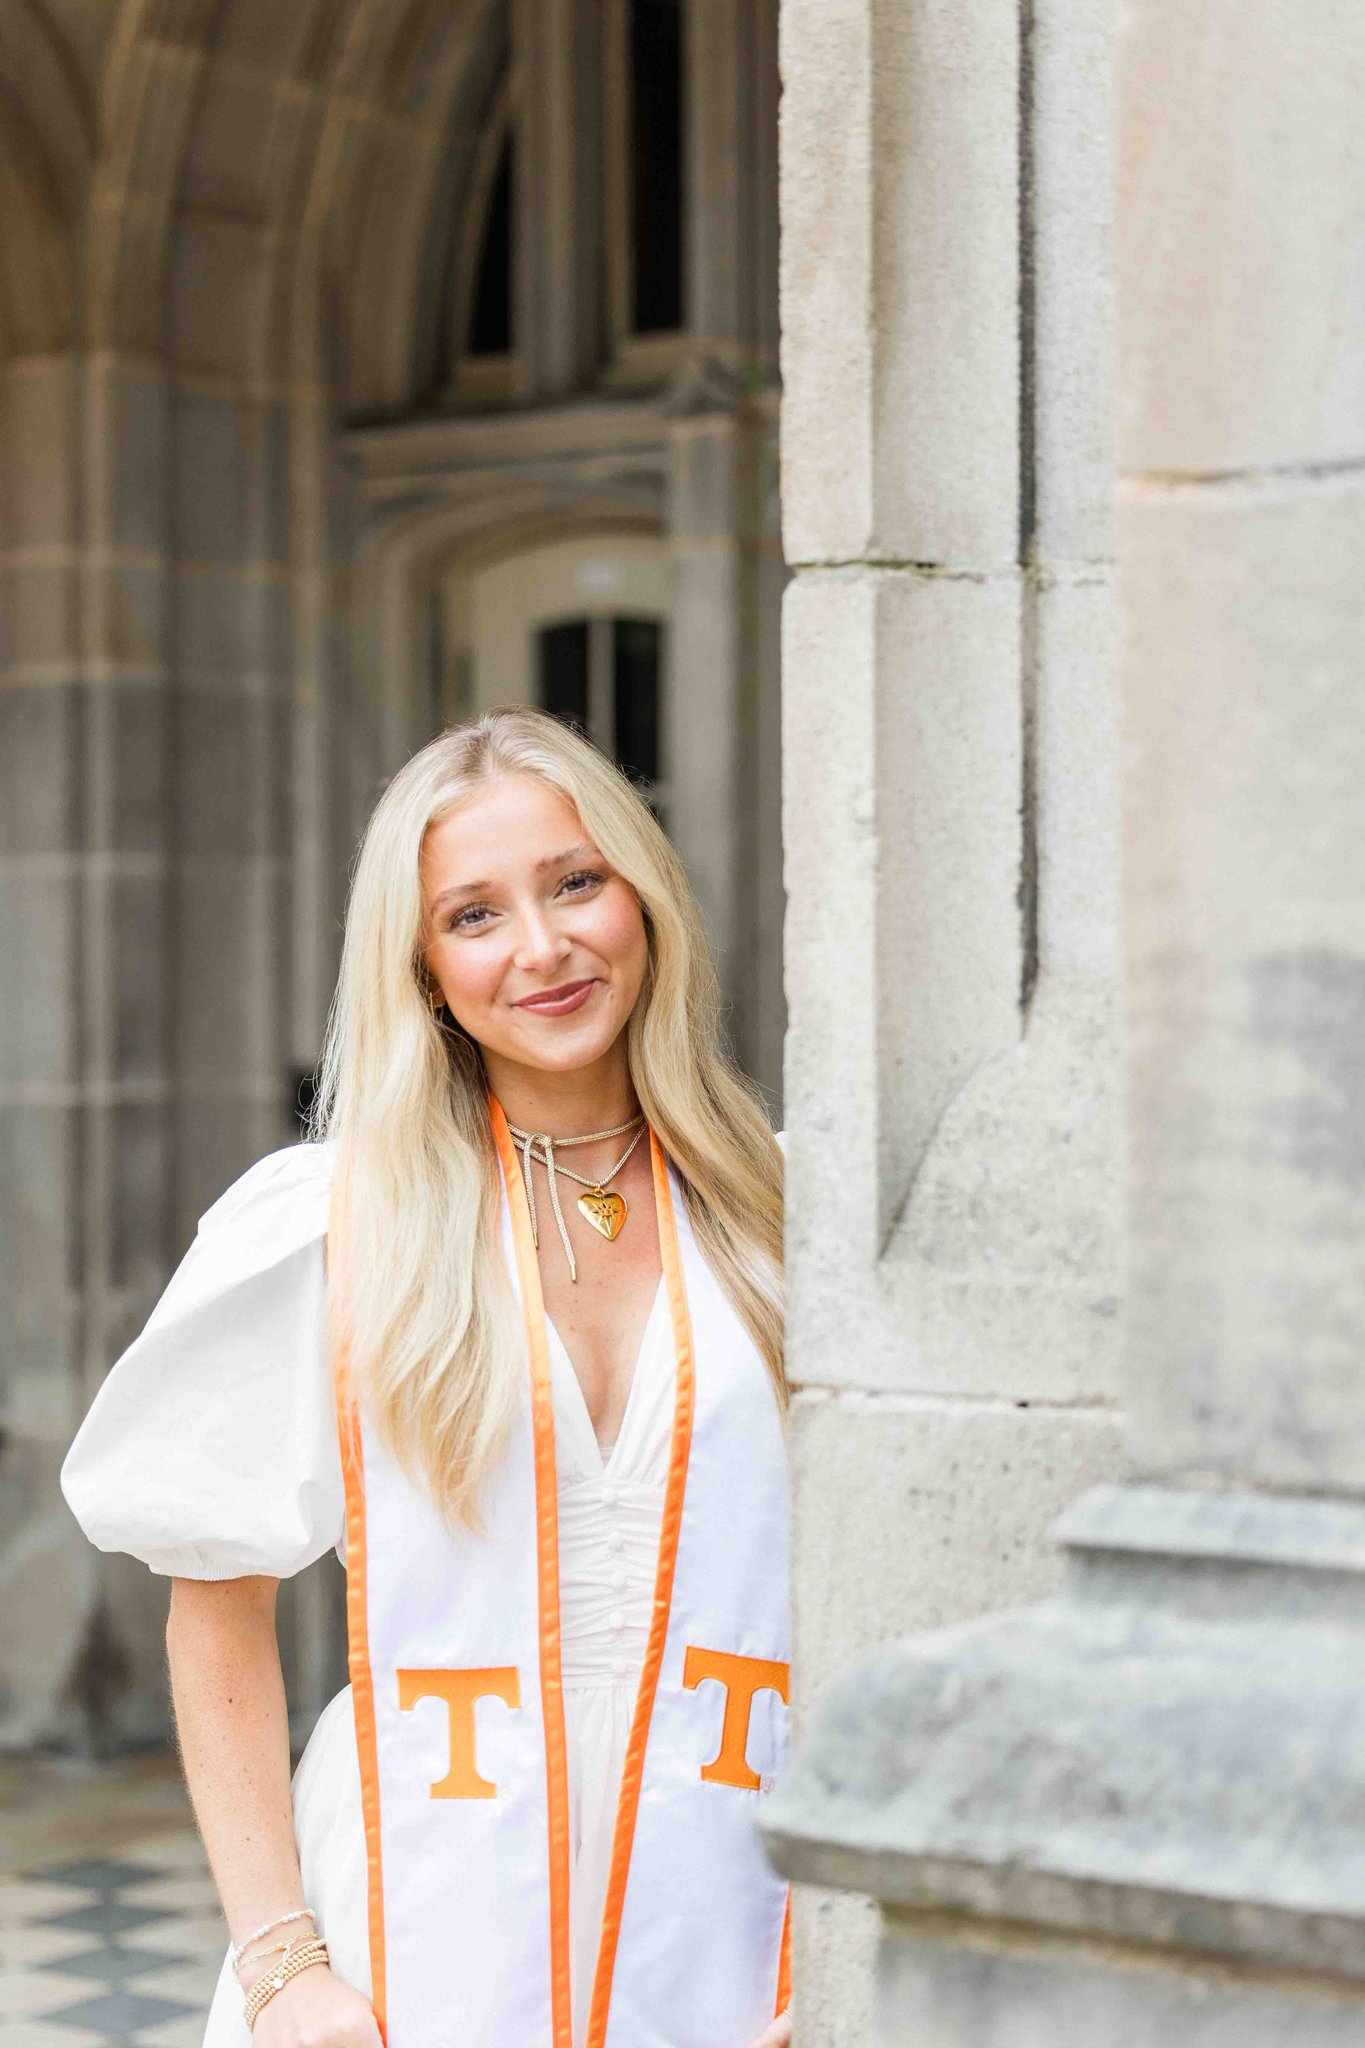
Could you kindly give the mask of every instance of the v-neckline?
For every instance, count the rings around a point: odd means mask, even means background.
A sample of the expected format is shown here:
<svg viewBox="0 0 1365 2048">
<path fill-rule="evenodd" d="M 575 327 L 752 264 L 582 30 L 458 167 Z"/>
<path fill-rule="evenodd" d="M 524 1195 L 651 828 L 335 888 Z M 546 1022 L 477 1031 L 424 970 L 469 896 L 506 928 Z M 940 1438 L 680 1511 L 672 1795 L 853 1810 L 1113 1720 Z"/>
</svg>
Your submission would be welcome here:
<svg viewBox="0 0 1365 2048">
<path fill-rule="evenodd" d="M 546 1330 L 556 1345 L 574 1392 L 584 1425 L 596 1451 L 601 1476 L 605 1475 L 614 1463 L 623 1441 L 635 1402 L 647 1349 L 665 1290 L 664 1274 L 661 1270 L 637 1348 L 625 1405 L 615 1439 L 605 1455 L 589 1412 L 582 1384 L 566 1344 L 548 1311 L 544 1311 Z"/>
</svg>

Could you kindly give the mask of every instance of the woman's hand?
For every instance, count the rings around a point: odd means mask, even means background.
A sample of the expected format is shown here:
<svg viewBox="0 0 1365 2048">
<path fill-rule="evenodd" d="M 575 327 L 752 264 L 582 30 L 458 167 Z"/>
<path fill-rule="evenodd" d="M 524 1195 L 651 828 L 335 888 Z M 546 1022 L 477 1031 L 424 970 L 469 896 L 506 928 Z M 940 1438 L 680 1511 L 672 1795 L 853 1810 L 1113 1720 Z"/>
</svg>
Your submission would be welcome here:
<svg viewBox="0 0 1365 2048">
<path fill-rule="evenodd" d="M 252 2032 L 253 2042 L 261 2048 L 382 2048 L 380 2032 L 369 2000 L 322 1965 L 302 1971 L 277 1991 L 260 2012 Z"/>
<path fill-rule="evenodd" d="M 754 2044 L 752 2048 L 789 2048 L 792 2038 L 792 2021 L 791 2008 L 789 2007 L 776 2017 Z"/>
</svg>

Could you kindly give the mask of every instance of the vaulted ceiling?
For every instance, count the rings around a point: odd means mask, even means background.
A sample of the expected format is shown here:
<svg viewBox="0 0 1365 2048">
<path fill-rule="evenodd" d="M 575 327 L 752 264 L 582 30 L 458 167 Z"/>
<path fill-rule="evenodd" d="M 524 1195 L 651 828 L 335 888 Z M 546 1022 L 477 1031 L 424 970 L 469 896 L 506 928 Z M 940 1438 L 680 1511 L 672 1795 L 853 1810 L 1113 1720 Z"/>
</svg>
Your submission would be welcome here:
<svg viewBox="0 0 1365 2048">
<path fill-rule="evenodd" d="M 0 198 L 7 230 L 0 262 L 0 348 L 8 355 L 76 346 L 154 356 L 193 376 L 263 389 L 311 384 L 324 367 L 344 414 L 388 414 L 409 404 L 421 382 L 424 335 L 433 319 L 430 279 L 445 268 L 431 257 L 460 201 L 461 137 L 473 148 L 506 52 L 505 0 L 7 0 L 0 12 Z"/>
</svg>

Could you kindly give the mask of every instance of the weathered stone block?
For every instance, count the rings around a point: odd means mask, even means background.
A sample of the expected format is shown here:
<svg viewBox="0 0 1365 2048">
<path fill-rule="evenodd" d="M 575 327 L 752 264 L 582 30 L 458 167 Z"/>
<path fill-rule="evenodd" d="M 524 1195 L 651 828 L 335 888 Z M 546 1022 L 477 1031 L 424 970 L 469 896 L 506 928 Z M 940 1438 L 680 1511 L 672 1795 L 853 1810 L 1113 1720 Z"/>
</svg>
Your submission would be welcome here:
<svg viewBox="0 0 1365 2048">
<path fill-rule="evenodd" d="M 1118 1419 L 1100 1410 L 896 1398 L 871 1394 L 798 1392 L 794 1410 L 794 1577 L 797 1609 L 798 1735 L 831 1674 L 889 1639 L 1044 1594 L 1060 1576 L 1062 1558 L 1048 1536 L 1061 1510 L 1090 1484 L 1113 1475 L 1118 1459 Z"/>
<path fill-rule="evenodd" d="M 788 901 L 788 1114 L 803 1134 L 839 1142 L 792 1149 L 793 1214 L 800 1220 L 832 1207 L 842 1216 L 838 1261 L 857 1276 L 874 1266 L 943 1110 L 982 1060 L 1016 1042 L 1020 973 L 1018 801 L 1022 781 L 1018 580 L 849 570 L 798 576 L 784 605 L 785 842 Z M 799 1221 L 790 1245 L 799 1287 L 807 1247 L 820 1252 Z M 818 1257 L 808 1270 L 824 1279 L 835 1259 Z"/>
<path fill-rule="evenodd" d="M 1365 1330 L 1365 1148 L 1360 1139 L 1365 936 L 1361 915 L 1361 789 L 1365 781 L 1365 715 L 1358 685 L 1365 626 L 1365 492 L 1356 485 L 1304 482 L 1264 488 L 1131 492 L 1123 508 L 1127 702 L 1126 871 L 1133 1140 L 1132 1403 L 1137 1454 L 1149 1472 L 1204 1474 L 1294 1489 L 1358 1489 L 1365 1481 L 1365 1419 L 1359 1398 L 1359 1363 Z"/>
<path fill-rule="evenodd" d="M 1360 462 L 1365 411 L 1365 275 L 1358 224 L 1365 209 L 1365 142 L 1359 110 L 1365 90 L 1365 15 L 1353 0 L 1322 0 L 1312 8 L 1270 0 L 1249 11 L 1234 0 L 1210 0 L 1199 7 L 1132 6 L 1121 15 L 1120 229 L 1121 463 L 1129 471 L 1203 474 L 1319 463 Z"/>
<path fill-rule="evenodd" d="M 1030 559 L 1046 566 L 1104 561 L 1113 551 L 1114 256 L 1112 211 L 1113 17 L 1108 0 L 1033 0 L 1021 17 L 1026 40 L 1021 99 L 1027 187 L 1024 209 L 1026 286 L 1021 308 L 1029 328 L 1023 372 Z"/>
<path fill-rule="evenodd" d="M 176 928 L 187 946 L 195 933 L 210 933 L 211 942 L 193 947 L 194 974 L 180 977 L 172 991 L 178 1072 L 183 1086 L 222 1094 L 253 1072 L 257 1041 L 253 1026 L 260 997 L 259 969 L 265 956 L 265 879 L 259 861 L 218 857 L 197 859 L 176 873 L 174 890 Z"/>
<path fill-rule="evenodd" d="M 1034 1929 L 1340 1978 L 1365 1987 L 1365 1854 L 1356 1820 L 1365 1793 L 1359 1584 L 1365 1568 L 1365 1512 L 1358 1503 L 1103 1486 L 1082 1500 L 1061 1525 L 1068 1565 L 1062 1588 L 1040 1604 L 896 1642 L 846 1668 L 823 1692 L 792 1771 L 759 1817 L 777 1863 L 788 1875 L 874 1894 L 888 1907 L 943 1912 L 962 1922 Z"/>
<path fill-rule="evenodd" d="M 243 445 L 250 427 L 240 408 L 229 401 L 200 392 L 183 392 L 176 396 L 170 437 L 173 454 L 171 477 L 178 562 L 183 565 L 237 566 L 244 556 L 244 470 L 250 455 Z"/>
<path fill-rule="evenodd" d="M 92 745 L 102 748 L 108 779 L 101 808 L 107 825 L 111 851 L 150 855 L 164 849 L 170 836 L 167 807 L 170 784 L 170 695 L 161 683 L 140 683 L 126 678 L 113 686 L 93 688 L 86 699 Z"/>
<path fill-rule="evenodd" d="M 10 566 L 4 579 L 7 616 L 4 630 L 9 661 L 24 674 L 24 680 L 37 685 L 74 676 L 79 655 L 78 585 L 73 563 L 22 562 Z"/>
<path fill-rule="evenodd" d="M 991 0 L 968 9 L 935 0 L 789 0 L 783 9 L 782 193 L 783 465 L 784 536 L 788 559 L 797 564 L 872 559 L 992 569 L 1016 560 L 1018 533 L 1018 18 L 1012 0 Z"/>
<path fill-rule="evenodd" d="M 25 853 L 48 855 L 72 850 L 80 828 L 79 739 L 84 698 L 79 685 L 54 683 L 41 687 L 0 688 L 0 854 L 8 858 Z"/>
<path fill-rule="evenodd" d="M 75 538 L 77 511 L 77 358 L 65 355 L 8 362 L 0 373 L 0 423 L 3 427 L 7 476 L 3 500 L 7 546 L 16 547 L 61 546 Z"/>
<path fill-rule="evenodd" d="M 166 1103 L 121 1103 L 110 1112 L 110 1221 L 109 1276 L 117 1289 L 143 1297 L 163 1286 L 180 1250 L 169 1241 L 167 1212 L 171 1174 L 170 1114 Z M 112 1350 L 105 1363 L 113 1363 Z"/>
<path fill-rule="evenodd" d="M 94 359 L 87 372 L 88 408 L 86 447 L 91 537 L 105 544 L 159 552 L 165 547 L 167 416 L 166 373 L 153 360 L 107 354 Z"/>
<path fill-rule="evenodd" d="M 99 1019 L 102 1029 L 111 1027 L 110 1054 L 114 1074 L 122 1081 L 158 1083 L 166 1079 L 168 1049 L 166 1008 L 168 988 L 174 980 L 169 944 L 166 882 L 162 874 L 133 866 L 114 868 L 90 886 L 91 912 L 106 918 L 112 1016 Z M 187 957 L 179 982 L 194 981 L 215 954 L 216 938 Z"/>
<path fill-rule="evenodd" d="M 74 1008 L 79 981 L 78 934 L 82 927 L 78 879 L 65 861 L 59 865 L 17 863 L 0 875 L 0 955 L 6 966 L 0 977 L 0 1082 L 29 1089 L 68 1083 L 75 1077 L 76 1045 Z"/>
<path fill-rule="evenodd" d="M 167 653 L 167 587 L 160 564 L 124 559 L 93 567 L 85 582 L 89 607 L 87 624 L 94 645 L 99 651 L 95 661 L 110 663 L 121 672 L 133 671 L 155 676 L 161 669 Z"/>
<path fill-rule="evenodd" d="M 268 331 L 267 308 L 273 261 L 268 237 L 255 219 L 199 214 L 180 214 L 169 238 L 167 290 L 169 345 L 177 361 L 187 369 L 243 378 L 262 374 L 262 338 Z"/>
<path fill-rule="evenodd" d="M 249 845 L 255 762 L 254 733 L 263 706 L 239 691 L 220 692 L 204 689 L 185 694 L 177 704 L 175 779 L 176 804 L 182 849 L 191 856 L 241 852 Z"/>
<path fill-rule="evenodd" d="M 1353 2048 L 1365 2026 L 1365 1996 L 1319 1979 L 1271 1980 L 1209 1964 L 1181 1963 L 1142 1949 L 1070 1949 L 1020 1935 L 970 1938 L 910 1915 L 892 1915 L 888 1921 L 877 1969 L 877 2040 L 911 2043 L 914 2048 L 959 2048 L 966 2042 L 993 2048 L 1070 2048 L 1074 2042 L 1109 2048 L 1265 2048 Z"/>
<path fill-rule="evenodd" d="M 221 690 L 262 673 L 262 616 L 270 603 L 270 593 L 253 583 L 250 587 L 236 571 L 214 569 L 205 573 L 176 574 L 176 619 L 174 629 L 174 675 L 186 690 Z"/>
<path fill-rule="evenodd" d="M 1077 576 L 1043 574 L 1030 587 L 1025 659 L 1031 703 L 1032 854 L 1036 862 L 1036 964 L 1039 977 L 1072 976 L 1109 987 L 1116 1001 L 1121 967 L 1119 921 L 1120 787 L 1116 603 L 1111 573 L 1095 568 Z"/>
</svg>

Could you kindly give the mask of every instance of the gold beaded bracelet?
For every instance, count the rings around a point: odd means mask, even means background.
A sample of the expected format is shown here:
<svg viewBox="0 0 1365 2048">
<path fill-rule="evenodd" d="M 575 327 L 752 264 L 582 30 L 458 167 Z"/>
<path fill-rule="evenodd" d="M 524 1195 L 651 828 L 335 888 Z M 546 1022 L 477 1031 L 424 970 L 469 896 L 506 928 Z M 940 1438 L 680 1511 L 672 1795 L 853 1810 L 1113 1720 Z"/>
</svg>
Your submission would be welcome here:
<svg viewBox="0 0 1365 2048">
<path fill-rule="evenodd" d="M 258 1979 L 246 1996 L 244 2014 L 248 2028 L 254 2028 L 255 2021 L 265 2006 L 293 1977 L 318 1964 L 326 1964 L 329 1959 L 326 1943 L 319 1938 L 307 1942 Z"/>
</svg>

